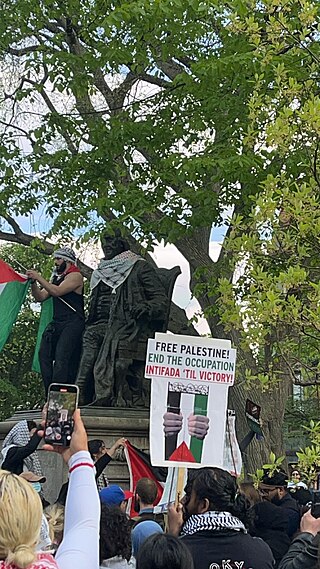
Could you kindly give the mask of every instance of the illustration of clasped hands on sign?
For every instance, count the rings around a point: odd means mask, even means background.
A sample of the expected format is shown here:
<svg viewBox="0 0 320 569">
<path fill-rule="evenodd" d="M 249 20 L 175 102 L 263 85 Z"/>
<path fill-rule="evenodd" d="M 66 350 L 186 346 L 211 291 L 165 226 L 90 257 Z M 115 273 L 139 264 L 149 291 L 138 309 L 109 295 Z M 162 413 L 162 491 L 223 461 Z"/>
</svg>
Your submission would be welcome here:
<svg viewBox="0 0 320 569">
<path fill-rule="evenodd" d="M 179 382 L 169 382 L 167 394 L 167 411 L 163 416 L 163 428 L 165 439 L 165 460 L 174 461 L 180 461 L 180 460 L 197 463 L 201 462 L 203 446 L 203 442 L 209 430 L 210 419 L 206 416 L 208 402 L 209 386 L 197 385 L 184 385 Z M 184 401 L 181 401 L 182 396 Z"/>
</svg>

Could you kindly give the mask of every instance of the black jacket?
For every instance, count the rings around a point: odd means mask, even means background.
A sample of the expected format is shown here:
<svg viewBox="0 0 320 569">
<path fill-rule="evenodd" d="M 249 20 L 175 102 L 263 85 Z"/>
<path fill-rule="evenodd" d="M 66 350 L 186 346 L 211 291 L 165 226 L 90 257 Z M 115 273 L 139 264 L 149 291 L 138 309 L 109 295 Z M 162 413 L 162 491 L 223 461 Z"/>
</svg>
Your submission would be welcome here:
<svg viewBox="0 0 320 569">
<path fill-rule="evenodd" d="M 269 546 L 273 554 L 275 561 L 275 568 L 277 568 L 281 560 L 288 550 L 290 546 L 291 541 L 287 533 L 287 519 L 285 510 L 267 501 L 264 501 L 256 504 L 253 509 L 255 514 L 253 535 L 262 538 Z"/>
<path fill-rule="evenodd" d="M 200 531 L 191 535 L 180 537 L 191 551 L 194 563 L 194 569 L 273 569 L 274 565 L 273 557 L 269 546 L 262 540 L 239 531 L 228 530 L 224 531 L 218 531 L 211 530 L 207 531 Z"/>
<path fill-rule="evenodd" d="M 300 509 L 298 504 L 296 500 L 288 493 L 287 493 L 276 505 L 284 510 L 287 517 L 287 532 L 290 538 L 299 530 L 300 522 Z"/>
<path fill-rule="evenodd" d="M 9 449 L 3 462 L 1 466 L 1 469 L 9 471 L 15 474 L 19 475 L 23 472 L 24 466 L 24 459 L 31 455 L 37 448 L 43 438 L 38 435 L 38 430 L 42 429 L 42 427 L 38 427 L 37 431 L 33 435 L 29 441 L 26 445 L 22 447 L 18 446 L 13 446 Z"/>
<path fill-rule="evenodd" d="M 287 553 L 282 560 L 278 569 L 316 569 L 318 566 L 318 550 L 320 537 L 319 534 L 315 537 L 311 533 L 304 532 L 297 536 L 293 541 Z"/>
<path fill-rule="evenodd" d="M 107 453 L 106 453 L 100 457 L 96 462 L 94 466 L 96 471 L 95 476 L 96 481 L 102 473 L 103 471 L 112 459 L 112 457 Z M 69 484 L 69 480 L 63 484 L 60 489 L 58 497 L 56 501 L 58 503 L 64 506 L 65 506 Z"/>
</svg>

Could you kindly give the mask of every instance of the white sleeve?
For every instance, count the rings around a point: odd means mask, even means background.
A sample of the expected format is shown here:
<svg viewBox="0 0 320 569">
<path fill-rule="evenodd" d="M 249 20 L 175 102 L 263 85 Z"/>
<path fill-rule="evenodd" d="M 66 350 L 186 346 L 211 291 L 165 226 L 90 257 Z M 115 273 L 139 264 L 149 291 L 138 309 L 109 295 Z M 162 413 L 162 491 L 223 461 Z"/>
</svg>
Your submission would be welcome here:
<svg viewBox="0 0 320 569">
<path fill-rule="evenodd" d="M 59 569 L 99 569 L 99 537 L 100 515 L 100 503 L 96 484 L 94 468 L 88 465 L 94 465 L 88 451 L 80 451 L 71 457 L 69 464 L 69 469 L 81 463 L 88 463 L 77 467 L 71 473 L 69 479 L 69 486 L 67 495 L 65 515 L 64 536 L 63 540 L 57 551 L 56 558 Z"/>
</svg>

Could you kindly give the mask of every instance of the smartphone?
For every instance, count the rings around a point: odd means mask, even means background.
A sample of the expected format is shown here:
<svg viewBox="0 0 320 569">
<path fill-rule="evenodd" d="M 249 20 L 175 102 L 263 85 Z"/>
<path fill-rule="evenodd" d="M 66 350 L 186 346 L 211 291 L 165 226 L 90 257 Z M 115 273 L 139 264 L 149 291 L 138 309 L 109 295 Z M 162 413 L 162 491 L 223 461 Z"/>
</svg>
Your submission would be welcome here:
<svg viewBox="0 0 320 569">
<path fill-rule="evenodd" d="M 79 389 L 76 385 L 54 383 L 49 386 L 47 416 L 45 426 L 45 442 L 52 445 L 58 446 L 69 447 L 73 430 L 73 415 L 78 405 Z"/>
<path fill-rule="evenodd" d="M 311 515 L 316 518 L 319 518 L 320 516 L 320 491 L 318 490 L 316 491 L 314 491 L 312 499 Z"/>
</svg>

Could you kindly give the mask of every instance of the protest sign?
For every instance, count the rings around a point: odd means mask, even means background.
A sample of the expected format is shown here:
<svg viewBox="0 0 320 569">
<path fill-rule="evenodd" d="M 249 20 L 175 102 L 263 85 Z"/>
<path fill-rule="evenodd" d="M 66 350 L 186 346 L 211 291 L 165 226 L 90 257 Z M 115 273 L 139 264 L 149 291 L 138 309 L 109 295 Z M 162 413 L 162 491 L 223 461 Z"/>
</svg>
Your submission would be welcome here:
<svg viewBox="0 0 320 569">
<path fill-rule="evenodd" d="M 146 364 L 145 376 L 152 378 L 150 426 L 150 452 L 152 465 L 185 467 L 218 466 L 223 467 L 225 435 L 225 422 L 227 403 L 228 388 L 234 381 L 236 353 L 229 340 L 221 340 L 165 334 L 157 334 L 155 340 L 149 340 Z"/>
<path fill-rule="evenodd" d="M 236 411 L 228 409 L 227 412 L 226 429 L 225 436 L 224 455 L 223 468 L 238 478 L 241 474 L 242 466 L 242 457 L 238 442 L 236 435 L 235 423 L 236 419 L 235 412 Z"/>
</svg>

